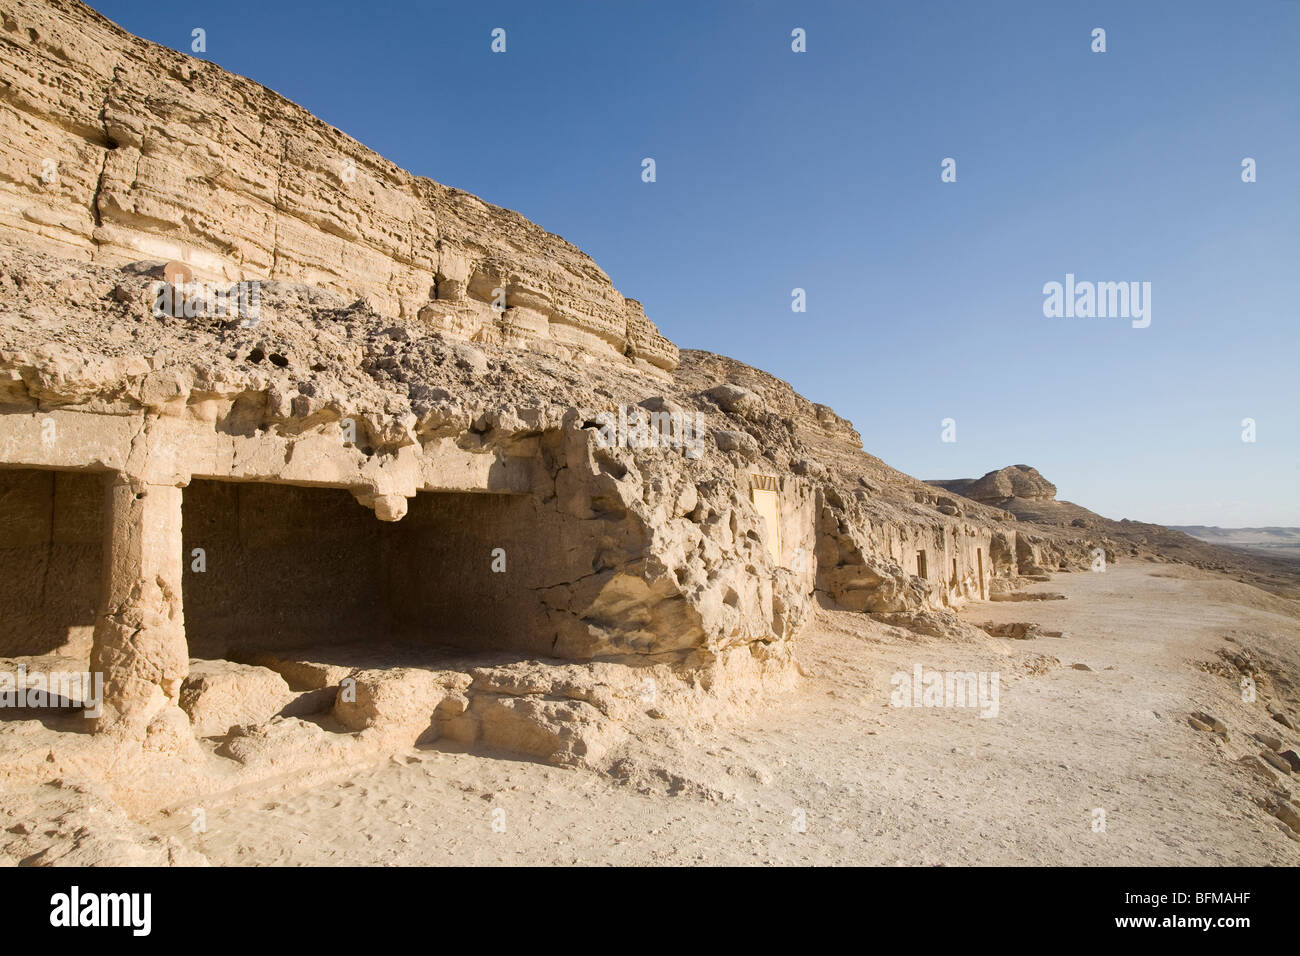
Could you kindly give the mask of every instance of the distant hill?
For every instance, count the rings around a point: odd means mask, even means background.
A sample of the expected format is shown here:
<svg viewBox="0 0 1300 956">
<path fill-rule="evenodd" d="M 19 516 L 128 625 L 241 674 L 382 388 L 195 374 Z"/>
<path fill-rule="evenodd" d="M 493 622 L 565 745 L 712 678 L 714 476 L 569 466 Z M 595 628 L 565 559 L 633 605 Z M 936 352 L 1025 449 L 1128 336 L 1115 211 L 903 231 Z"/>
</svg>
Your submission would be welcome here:
<svg viewBox="0 0 1300 956">
<path fill-rule="evenodd" d="M 1300 528 L 1267 528 L 1227 529 L 1199 526 L 1172 527 L 1137 521 L 1108 519 L 1074 503 L 1055 500 L 1056 487 L 1031 466 L 1019 464 L 992 471 L 979 478 L 928 480 L 927 484 L 1007 512 L 1020 521 L 1040 525 L 1093 530 L 1125 544 L 1131 557 L 1150 550 L 1164 558 L 1230 574 L 1235 578 L 1289 597 L 1300 598 Z"/>
</svg>

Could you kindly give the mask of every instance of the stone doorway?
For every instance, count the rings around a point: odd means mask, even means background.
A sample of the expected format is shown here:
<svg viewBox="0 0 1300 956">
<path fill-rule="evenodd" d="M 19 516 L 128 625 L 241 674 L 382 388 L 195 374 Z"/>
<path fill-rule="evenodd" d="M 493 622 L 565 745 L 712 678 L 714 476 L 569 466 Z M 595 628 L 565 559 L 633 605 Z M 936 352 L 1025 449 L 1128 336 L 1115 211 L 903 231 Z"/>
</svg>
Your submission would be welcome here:
<svg viewBox="0 0 1300 956">
<path fill-rule="evenodd" d="M 488 493 L 440 492 L 417 494 L 401 522 L 381 522 L 347 490 L 262 483 L 195 480 L 183 491 L 184 613 L 191 657 L 240 659 L 267 652 L 402 642 L 472 649 L 550 650 L 544 603 L 536 588 L 538 522 L 531 497 Z"/>
<path fill-rule="evenodd" d="M 0 656 L 59 654 L 88 658 L 101 594 L 103 555 L 105 477 L 102 473 L 2 468 L 0 478 L 0 598 Z"/>
</svg>

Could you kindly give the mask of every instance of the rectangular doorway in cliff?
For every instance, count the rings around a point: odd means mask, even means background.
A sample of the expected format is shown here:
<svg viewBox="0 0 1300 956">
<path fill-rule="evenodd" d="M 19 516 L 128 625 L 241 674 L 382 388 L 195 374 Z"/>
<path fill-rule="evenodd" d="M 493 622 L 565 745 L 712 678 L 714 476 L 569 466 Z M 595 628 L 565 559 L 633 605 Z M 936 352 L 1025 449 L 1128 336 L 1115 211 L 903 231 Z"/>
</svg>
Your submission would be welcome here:
<svg viewBox="0 0 1300 956">
<path fill-rule="evenodd" d="M 782 559 L 779 490 L 779 481 L 775 476 L 765 475 L 752 475 L 751 480 L 751 500 L 763 521 L 766 533 L 764 539 L 767 550 L 775 565 L 781 565 Z"/>
<path fill-rule="evenodd" d="M 928 578 L 927 558 L 925 550 L 918 550 L 916 554 L 917 568 L 917 576 L 923 578 Z"/>
<path fill-rule="evenodd" d="M 980 599 L 985 601 L 986 597 L 984 574 L 982 553 L 982 549 L 976 548 L 977 562 L 977 568 Z"/>
<path fill-rule="evenodd" d="M 497 649 L 544 652 L 550 649 L 543 592 L 548 530 L 531 496 L 464 492 L 423 492 L 408 500 L 408 513 L 397 522 L 382 522 L 347 489 L 194 479 L 183 492 L 184 614 L 191 656 L 256 662 L 270 655 L 354 666 L 380 666 L 432 648 Z"/>
<path fill-rule="evenodd" d="M 94 625 L 99 605 L 103 559 L 105 474 L 100 473 L 11 468 L 0 468 L 0 577 L 0 657 L 50 654 L 89 659 Z"/>
</svg>

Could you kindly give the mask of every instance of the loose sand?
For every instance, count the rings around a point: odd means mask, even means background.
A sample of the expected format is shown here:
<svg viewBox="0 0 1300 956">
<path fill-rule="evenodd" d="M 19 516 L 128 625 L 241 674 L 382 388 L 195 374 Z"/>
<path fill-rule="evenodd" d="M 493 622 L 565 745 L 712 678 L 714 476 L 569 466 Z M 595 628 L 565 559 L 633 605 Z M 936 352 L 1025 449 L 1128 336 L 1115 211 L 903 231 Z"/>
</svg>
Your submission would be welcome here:
<svg viewBox="0 0 1300 956">
<path fill-rule="evenodd" d="M 1295 605 L 1241 584 L 1178 565 L 1113 565 L 1105 574 L 1062 574 L 1037 589 L 1067 594 L 1067 601 L 974 604 L 961 615 L 970 622 L 1035 621 L 1066 636 L 1028 640 L 980 639 L 960 644 L 907 636 L 854 614 L 824 611 L 799 641 L 807 676 L 798 692 L 773 704 L 761 719 L 683 737 L 670 727 L 629 755 L 618 777 L 478 754 L 420 750 L 301 789 L 286 781 L 277 789 L 206 802 L 206 833 L 193 834 L 191 808 L 139 823 L 160 834 L 173 835 L 215 864 L 904 864 L 1160 864 L 1297 865 L 1300 846 L 1257 801 L 1294 783 L 1267 784 L 1235 761 L 1261 749 L 1249 733 L 1272 731 L 1294 746 L 1300 737 L 1270 720 L 1262 702 L 1244 703 L 1236 674 L 1225 672 L 1218 650 L 1245 648 L 1272 667 L 1278 680 L 1267 690 L 1284 698 L 1300 683 L 1300 622 Z M 999 673 L 999 716 L 982 720 L 974 709 L 890 707 L 891 673 L 927 669 Z M 1228 742 L 1192 729 L 1186 718 L 1194 710 L 1211 711 L 1231 728 Z"/>
</svg>

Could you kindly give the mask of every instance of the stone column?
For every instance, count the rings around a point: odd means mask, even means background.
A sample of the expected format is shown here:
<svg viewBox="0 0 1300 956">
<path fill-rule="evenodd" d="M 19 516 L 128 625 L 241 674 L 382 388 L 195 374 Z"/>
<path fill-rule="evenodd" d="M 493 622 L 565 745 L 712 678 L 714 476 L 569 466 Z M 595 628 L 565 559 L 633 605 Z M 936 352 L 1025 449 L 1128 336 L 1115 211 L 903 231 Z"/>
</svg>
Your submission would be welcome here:
<svg viewBox="0 0 1300 956">
<path fill-rule="evenodd" d="M 93 636 L 91 671 L 103 673 L 103 709 L 95 724 L 95 730 L 143 739 L 157 728 L 189 726 L 183 712 L 176 706 L 181 684 L 188 671 L 188 650 L 185 636 L 182 603 L 183 548 L 181 530 L 182 488 L 174 486 L 151 484 L 119 472 L 110 479 L 106 492 L 104 562 L 100 605 Z"/>
</svg>

